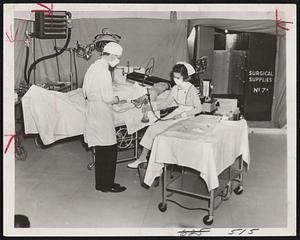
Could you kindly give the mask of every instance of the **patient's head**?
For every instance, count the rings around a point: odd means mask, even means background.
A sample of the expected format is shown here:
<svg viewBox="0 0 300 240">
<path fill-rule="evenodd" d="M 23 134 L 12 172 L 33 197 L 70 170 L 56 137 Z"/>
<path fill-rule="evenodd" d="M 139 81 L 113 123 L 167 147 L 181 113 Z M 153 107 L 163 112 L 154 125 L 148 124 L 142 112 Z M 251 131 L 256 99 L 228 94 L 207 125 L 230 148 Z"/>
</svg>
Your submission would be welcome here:
<svg viewBox="0 0 300 240">
<path fill-rule="evenodd" d="M 170 89 L 170 84 L 169 84 L 166 82 L 157 82 L 159 83 L 155 83 L 153 86 L 153 87 L 156 91 L 158 95 L 159 95 L 165 91 L 169 89 Z"/>
</svg>

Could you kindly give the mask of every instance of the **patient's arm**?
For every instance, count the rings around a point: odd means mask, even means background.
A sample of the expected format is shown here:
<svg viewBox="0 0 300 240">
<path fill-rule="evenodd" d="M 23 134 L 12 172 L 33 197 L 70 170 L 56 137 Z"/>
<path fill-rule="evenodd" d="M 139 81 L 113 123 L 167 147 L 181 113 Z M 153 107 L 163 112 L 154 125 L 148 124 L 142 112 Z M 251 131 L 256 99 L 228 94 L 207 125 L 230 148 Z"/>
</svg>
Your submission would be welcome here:
<svg viewBox="0 0 300 240">
<path fill-rule="evenodd" d="M 169 107 L 170 107 L 174 100 L 174 98 L 172 92 L 171 92 L 166 99 L 163 100 L 165 101 L 159 102 L 152 102 L 151 100 L 151 107 L 150 104 L 144 105 L 143 106 L 143 111 L 157 111 L 165 109 Z"/>
<path fill-rule="evenodd" d="M 148 100 L 148 96 L 146 94 L 138 98 L 131 101 L 132 103 L 136 105 L 140 105 L 144 103 L 144 102 Z M 158 94 L 157 93 L 155 89 L 153 88 L 149 88 L 148 92 L 149 91 L 151 101 L 156 101 L 157 99 Z"/>
<path fill-rule="evenodd" d="M 171 105 L 174 101 L 174 94 L 172 89 L 171 91 L 166 99 L 163 99 L 165 100 L 154 105 L 154 110 L 162 110 L 167 108 L 171 106 Z"/>
</svg>

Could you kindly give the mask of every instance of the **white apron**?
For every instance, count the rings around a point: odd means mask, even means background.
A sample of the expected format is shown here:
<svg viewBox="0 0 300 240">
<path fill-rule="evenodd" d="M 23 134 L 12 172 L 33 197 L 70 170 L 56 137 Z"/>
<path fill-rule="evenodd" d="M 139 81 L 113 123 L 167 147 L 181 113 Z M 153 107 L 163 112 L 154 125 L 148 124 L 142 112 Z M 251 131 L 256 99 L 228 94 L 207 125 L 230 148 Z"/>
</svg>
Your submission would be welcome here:
<svg viewBox="0 0 300 240">
<path fill-rule="evenodd" d="M 89 147 L 96 146 L 103 146 L 112 145 L 117 143 L 116 138 L 116 134 L 114 124 L 112 105 L 112 101 L 114 100 L 114 96 L 112 86 L 112 81 L 111 74 L 108 67 L 108 63 L 103 59 L 99 59 L 89 67 L 85 75 L 83 86 L 83 93 L 86 98 L 85 126 L 84 131 L 84 140 L 88 145 Z"/>
<path fill-rule="evenodd" d="M 173 117 L 178 114 L 180 114 L 183 112 L 191 110 L 194 106 L 187 106 L 187 95 L 190 88 L 192 84 L 191 84 L 187 82 L 184 87 L 183 89 L 180 89 L 176 86 L 174 86 L 171 93 L 174 98 L 175 102 L 180 106 L 171 113 L 162 119 L 169 119 L 171 120 L 163 121 L 159 121 L 148 127 L 143 137 L 140 142 L 141 143 L 139 144 L 148 149 L 152 149 L 152 145 L 156 136 L 161 133 L 174 124 L 187 118 L 187 117 L 174 120 L 170 119 Z"/>
</svg>

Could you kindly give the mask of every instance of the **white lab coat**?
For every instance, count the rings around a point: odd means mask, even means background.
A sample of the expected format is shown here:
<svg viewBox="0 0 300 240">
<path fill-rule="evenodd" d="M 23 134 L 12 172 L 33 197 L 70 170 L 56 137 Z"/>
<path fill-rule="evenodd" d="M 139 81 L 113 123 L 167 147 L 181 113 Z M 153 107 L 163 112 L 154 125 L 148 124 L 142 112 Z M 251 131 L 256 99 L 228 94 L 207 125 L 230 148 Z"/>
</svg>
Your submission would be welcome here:
<svg viewBox="0 0 300 240">
<path fill-rule="evenodd" d="M 93 63 L 88 69 L 85 75 L 82 90 L 83 88 L 83 93 L 86 98 L 85 126 L 84 131 L 84 140 L 88 145 L 89 147 L 96 146 L 104 146 L 113 145 L 117 143 L 116 138 L 116 134 L 114 124 L 113 114 L 112 107 L 112 103 L 115 97 L 113 93 L 112 83 L 112 79 L 111 75 L 107 61 L 102 58 Z"/>
</svg>

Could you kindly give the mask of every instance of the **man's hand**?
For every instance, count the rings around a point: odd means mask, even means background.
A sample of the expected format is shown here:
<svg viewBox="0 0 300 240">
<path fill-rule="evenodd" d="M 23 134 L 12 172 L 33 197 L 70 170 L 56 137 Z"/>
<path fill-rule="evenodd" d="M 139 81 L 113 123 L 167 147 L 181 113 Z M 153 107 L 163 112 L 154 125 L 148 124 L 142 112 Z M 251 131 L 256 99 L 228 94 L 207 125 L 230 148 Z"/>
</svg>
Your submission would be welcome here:
<svg viewBox="0 0 300 240">
<path fill-rule="evenodd" d="M 182 116 L 181 114 L 176 114 L 178 115 L 173 116 L 174 121 L 175 120 L 183 117 Z"/>
<path fill-rule="evenodd" d="M 142 107 L 142 112 L 146 112 L 151 111 L 151 108 L 149 104 L 143 104 Z"/>
</svg>

